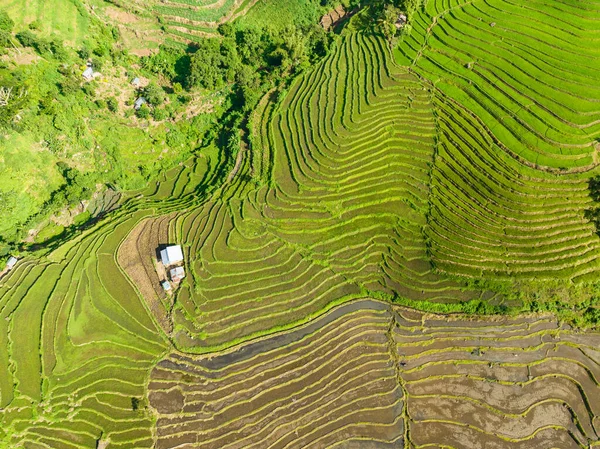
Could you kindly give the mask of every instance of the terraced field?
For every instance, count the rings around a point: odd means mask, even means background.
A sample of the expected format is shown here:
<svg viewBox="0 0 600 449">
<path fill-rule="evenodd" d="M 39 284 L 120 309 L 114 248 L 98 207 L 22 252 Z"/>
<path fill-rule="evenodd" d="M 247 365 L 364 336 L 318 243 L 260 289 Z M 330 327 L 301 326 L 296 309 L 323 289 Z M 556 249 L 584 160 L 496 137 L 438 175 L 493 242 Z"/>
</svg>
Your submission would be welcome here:
<svg viewBox="0 0 600 449">
<path fill-rule="evenodd" d="M 577 285 L 597 280 L 599 239 L 583 212 L 592 205 L 586 181 L 596 171 L 578 173 L 594 163 L 595 111 L 586 101 L 578 110 L 574 85 L 540 81 L 566 92 L 562 104 L 580 111 L 581 129 L 563 107 L 530 93 L 528 107 L 509 114 L 515 96 L 492 95 L 490 89 L 508 92 L 509 86 L 491 79 L 500 50 L 525 57 L 526 42 L 565 39 L 546 24 L 562 8 L 573 37 L 586 30 L 592 42 L 595 22 L 582 18 L 593 13 L 595 2 L 532 2 L 435 0 L 417 17 L 414 30 L 396 55 L 411 66 L 397 66 L 384 39 L 367 32 L 344 32 L 327 58 L 294 80 L 285 92 L 270 92 L 250 118 L 251 145 L 243 146 L 234 171 L 223 174 L 223 154 L 209 151 L 172 170 L 144 191 L 123 195 L 118 210 L 41 258 L 26 257 L 0 284 L 0 448 L 291 448 L 507 448 L 600 448 L 599 333 L 577 333 L 551 316 L 476 318 L 428 315 L 392 304 L 447 306 L 460 303 L 519 306 L 517 301 L 476 286 L 480 280 L 556 281 Z M 173 296 L 163 292 L 154 262 L 157 246 L 170 243 L 183 245 L 187 276 Z M 462 77 L 461 46 L 476 46 L 505 28 L 507 39 L 477 47 L 486 49 Z M 567 73 L 594 62 L 595 47 L 581 44 L 589 59 L 556 66 Z M 161 3 L 161 7 L 201 14 L 208 3 Z M 474 37 L 470 27 L 484 13 L 497 18 Z M 532 21 L 517 30 L 518 9 L 526 9 Z M 528 113 L 545 118 L 548 131 L 529 120 Z M 516 74 L 498 76 L 516 88 Z M 518 78 L 535 92 L 538 81 Z M 217 2 L 212 9 L 229 8 L 233 2 Z"/>
<path fill-rule="evenodd" d="M 428 316 L 404 310 L 397 310 L 394 337 L 397 344 L 402 383 L 406 396 L 409 438 L 415 447 L 445 447 L 468 448 L 495 447 L 557 447 L 564 448 L 597 447 L 600 427 L 600 400 L 598 352 L 599 334 L 574 334 L 550 318 L 501 319 L 496 321 L 471 321 L 460 318 L 448 321 L 447 317 Z"/>
<path fill-rule="evenodd" d="M 170 0 L 155 3 L 153 10 L 166 25 L 166 32 L 176 38 L 193 41 L 199 38 L 217 34 L 216 29 L 219 24 L 232 20 L 244 14 L 258 0 Z"/>
<path fill-rule="evenodd" d="M 150 405 L 158 414 L 156 448 L 184 447 L 223 448 L 428 447 L 478 448 L 487 447 L 577 448 L 598 447 L 600 388 L 598 384 L 598 334 L 578 335 L 547 317 L 477 321 L 426 315 L 367 299 L 342 306 L 307 326 L 251 344 L 215 357 L 192 356 L 174 352 L 159 362 L 151 374 L 149 388 Z"/>
<path fill-rule="evenodd" d="M 452 273 L 476 277 L 511 277 L 545 279 L 568 278 L 577 281 L 592 281 L 596 279 L 599 268 L 600 243 L 594 226 L 584 216 L 586 209 L 593 207 L 588 188 L 588 178 L 580 175 L 552 175 L 519 163 L 510 155 L 497 146 L 492 137 L 480 121 L 459 105 L 438 94 L 435 102 L 438 115 L 439 135 L 437 156 L 431 175 L 432 194 L 430 198 L 431 206 L 427 234 L 431 242 L 430 250 L 434 262 L 439 269 Z"/>
<path fill-rule="evenodd" d="M 403 406 L 402 391 L 396 380 L 396 370 L 393 364 L 387 335 L 391 317 L 386 304 L 361 301 L 341 307 L 302 329 L 247 345 L 234 352 L 206 359 L 177 353 L 173 353 L 158 363 L 151 375 L 149 389 L 150 404 L 158 413 L 156 448 L 168 448 L 188 445 L 201 448 L 308 447 L 333 447 L 336 443 L 365 441 L 400 442 L 403 435 L 401 416 Z"/>
<path fill-rule="evenodd" d="M 416 72 L 430 80 L 441 90 L 475 113 L 500 142 L 521 158 L 534 164 L 559 169 L 588 169 L 597 165 L 598 139 L 600 135 L 600 92 L 599 88 L 600 48 L 597 43 L 600 36 L 600 2 L 594 0 L 583 2 L 574 1 L 454 0 L 433 0 L 427 2 L 426 10 L 416 16 L 412 34 L 398 48 L 398 59 L 404 64 L 410 64 Z"/>
<path fill-rule="evenodd" d="M 338 51 L 315 70 L 297 80 L 280 104 L 267 104 L 258 112 L 256 126 L 261 145 L 254 152 L 248 151 L 238 175 L 204 206 L 179 216 L 171 226 L 174 241 L 188 242 L 186 254 L 194 279 L 178 296 L 172 315 L 175 342 L 179 348 L 195 352 L 213 350 L 309 319 L 338 303 L 366 295 L 369 291 L 415 299 L 448 302 L 481 298 L 492 299 L 491 293 L 464 290 L 462 286 L 432 272 L 422 231 L 428 206 L 428 170 L 433 161 L 434 116 L 431 95 L 415 77 L 393 65 L 381 40 L 365 35 L 355 35 L 343 40 Z"/>
<path fill-rule="evenodd" d="M 168 341 L 139 294 L 118 264 L 115 256 L 123 240 L 136 224 L 153 212 L 153 207 L 179 207 L 192 201 L 195 195 L 186 188 L 200 185 L 207 165 L 203 159 L 185 169 L 169 174 L 157 188 L 153 186 L 140 198 L 129 201 L 113 216 L 52 253 L 45 260 L 25 259 L 7 276 L 0 280 L 0 425 L 0 448 L 95 448 L 98 441 L 110 444 L 110 448 L 153 447 L 153 418 L 146 409 L 146 377 L 155 362 L 168 347 Z"/>
</svg>

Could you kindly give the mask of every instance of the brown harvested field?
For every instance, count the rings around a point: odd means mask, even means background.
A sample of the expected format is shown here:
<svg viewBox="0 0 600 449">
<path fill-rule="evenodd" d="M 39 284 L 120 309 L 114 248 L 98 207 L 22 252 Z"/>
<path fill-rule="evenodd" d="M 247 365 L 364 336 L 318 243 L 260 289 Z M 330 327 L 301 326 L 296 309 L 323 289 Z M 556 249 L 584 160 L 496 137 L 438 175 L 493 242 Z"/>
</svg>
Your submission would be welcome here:
<svg viewBox="0 0 600 449">
<path fill-rule="evenodd" d="M 172 325 L 167 315 L 170 301 L 161 286 L 162 279 L 159 278 L 155 264 L 158 258 L 157 249 L 159 245 L 168 243 L 168 232 L 170 223 L 174 218 L 172 214 L 159 217 L 144 219 L 138 224 L 121 245 L 118 252 L 118 261 L 120 266 L 129 276 L 147 303 L 149 308 L 165 332 L 170 333 Z"/>
<path fill-rule="evenodd" d="M 471 320 L 456 318 L 448 320 L 398 309 L 394 334 L 407 401 L 407 426 L 410 431 L 410 440 L 416 446 L 466 448 L 588 448 L 598 443 L 600 407 L 600 364 L 587 354 L 598 344 L 598 334 L 577 334 L 551 317 L 500 318 Z"/>
<path fill-rule="evenodd" d="M 198 356 L 174 352 L 156 364 L 149 381 L 149 403 L 157 417 L 156 445 L 157 449 L 177 448 L 391 448 L 414 447 L 441 448 L 596 448 L 600 422 L 600 367 L 597 346 L 600 339 L 598 334 L 578 334 L 547 316 L 470 320 L 456 316 L 447 320 L 370 300 L 360 300 L 340 307 L 304 327 L 242 345 L 222 353 Z"/>
</svg>

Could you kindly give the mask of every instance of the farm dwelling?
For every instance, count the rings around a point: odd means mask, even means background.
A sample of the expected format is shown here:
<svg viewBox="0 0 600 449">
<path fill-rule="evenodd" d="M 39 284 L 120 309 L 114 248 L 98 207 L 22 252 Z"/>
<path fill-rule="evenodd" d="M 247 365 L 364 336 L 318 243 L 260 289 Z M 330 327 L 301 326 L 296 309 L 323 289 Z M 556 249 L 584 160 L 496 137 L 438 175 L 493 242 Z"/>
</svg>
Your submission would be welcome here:
<svg viewBox="0 0 600 449">
<path fill-rule="evenodd" d="M 396 28 L 399 29 L 403 28 L 406 25 L 407 21 L 407 16 L 403 13 L 401 13 L 398 17 L 398 18 L 395 24 Z"/>
<path fill-rule="evenodd" d="M 170 270 L 170 274 L 171 280 L 175 283 L 179 283 L 185 276 L 185 272 L 183 267 L 177 267 Z"/>
<path fill-rule="evenodd" d="M 165 267 L 183 262 L 184 258 L 183 257 L 182 249 L 180 245 L 174 245 L 166 248 L 160 251 L 161 261 Z"/>
<path fill-rule="evenodd" d="M 142 105 L 147 104 L 147 100 L 143 97 L 139 97 L 135 102 L 134 104 L 134 108 L 135 110 L 139 110 L 142 106 Z"/>
<path fill-rule="evenodd" d="M 88 66 L 84 72 L 82 74 L 83 78 L 88 81 L 92 80 L 94 77 L 94 72 L 92 67 L 90 66 Z"/>
</svg>

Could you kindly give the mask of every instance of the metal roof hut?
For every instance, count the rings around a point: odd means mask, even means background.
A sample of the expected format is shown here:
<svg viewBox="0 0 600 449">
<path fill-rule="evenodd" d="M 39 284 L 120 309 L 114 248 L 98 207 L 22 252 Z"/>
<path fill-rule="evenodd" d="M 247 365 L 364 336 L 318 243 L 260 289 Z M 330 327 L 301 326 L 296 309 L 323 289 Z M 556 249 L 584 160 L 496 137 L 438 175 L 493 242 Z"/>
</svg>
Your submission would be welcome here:
<svg viewBox="0 0 600 449">
<path fill-rule="evenodd" d="M 88 66 L 84 72 L 82 74 L 83 78 L 89 81 L 90 80 L 92 80 L 94 76 L 94 72 L 93 67 L 89 66 Z"/>
<path fill-rule="evenodd" d="M 171 289 L 171 285 L 169 281 L 166 280 L 161 283 L 161 284 L 164 290 L 166 291 L 170 291 Z"/>
<path fill-rule="evenodd" d="M 185 276 L 185 272 L 183 267 L 177 267 L 170 270 L 170 276 L 172 281 L 176 283 L 179 283 Z"/>
<path fill-rule="evenodd" d="M 135 77 L 132 81 L 131 83 L 135 88 L 139 88 L 141 85 L 141 81 L 139 77 Z"/>
<path fill-rule="evenodd" d="M 12 269 L 16 264 L 18 260 L 16 257 L 12 256 L 7 260 L 6 266 L 8 269 Z"/>
<path fill-rule="evenodd" d="M 134 104 L 134 108 L 135 110 L 139 110 L 142 106 L 142 105 L 147 104 L 147 100 L 143 97 L 139 97 L 135 102 Z"/>
<path fill-rule="evenodd" d="M 168 266 L 183 262 L 184 259 L 182 249 L 180 245 L 172 245 L 174 246 L 169 246 L 161 251 L 160 252 L 161 260 L 164 266 Z"/>
<path fill-rule="evenodd" d="M 406 24 L 407 22 L 407 18 L 406 14 L 402 13 L 400 13 L 397 20 L 395 24 L 396 28 L 399 29 L 403 28 Z"/>
</svg>

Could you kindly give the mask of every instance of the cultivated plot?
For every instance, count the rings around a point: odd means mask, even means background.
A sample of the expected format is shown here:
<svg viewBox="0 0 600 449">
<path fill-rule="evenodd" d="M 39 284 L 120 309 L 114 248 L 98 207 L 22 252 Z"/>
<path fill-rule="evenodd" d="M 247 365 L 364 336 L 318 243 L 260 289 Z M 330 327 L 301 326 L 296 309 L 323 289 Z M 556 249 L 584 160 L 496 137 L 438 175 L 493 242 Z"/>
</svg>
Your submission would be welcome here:
<svg viewBox="0 0 600 449">
<path fill-rule="evenodd" d="M 598 164 L 598 140 L 600 136 L 600 92 L 599 86 L 600 51 L 597 43 L 600 36 L 600 2 L 545 1 L 537 0 L 524 2 L 508 0 L 433 0 L 427 2 L 426 10 L 416 16 L 413 31 L 398 48 L 398 58 L 405 64 L 410 64 L 416 72 L 430 80 L 445 93 L 475 113 L 500 142 L 524 159 L 532 163 L 564 170 L 590 169 Z"/>
<path fill-rule="evenodd" d="M 156 447 L 242 448 L 412 447 L 497 448 L 546 447 L 577 448 L 597 447 L 600 422 L 600 404 L 598 334 L 576 334 L 549 317 L 506 318 L 473 320 L 458 316 L 453 318 L 423 314 L 372 300 L 360 300 L 342 306 L 304 327 L 240 347 L 213 357 L 186 355 L 175 351 L 159 362 L 150 377 L 149 390 L 150 405 L 158 414 Z"/>
</svg>

